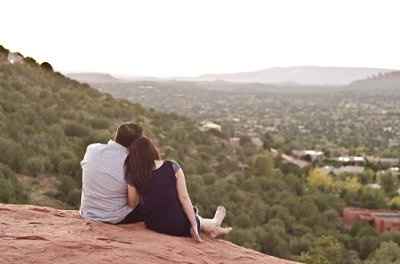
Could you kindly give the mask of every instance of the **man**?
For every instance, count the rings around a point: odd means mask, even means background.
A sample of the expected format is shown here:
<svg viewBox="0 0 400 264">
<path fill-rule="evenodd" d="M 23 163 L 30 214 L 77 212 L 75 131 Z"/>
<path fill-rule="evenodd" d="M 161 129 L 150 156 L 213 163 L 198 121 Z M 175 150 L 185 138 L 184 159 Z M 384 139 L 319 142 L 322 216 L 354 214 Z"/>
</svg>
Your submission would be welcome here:
<svg viewBox="0 0 400 264">
<path fill-rule="evenodd" d="M 80 213 L 81 217 L 87 219 L 115 224 L 128 223 L 143 221 L 143 217 L 140 211 L 140 205 L 133 209 L 128 206 L 127 185 L 125 178 L 124 164 L 128 154 L 128 148 L 132 142 L 143 135 L 143 129 L 138 125 L 131 123 L 126 123 L 118 127 L 113 140 L 109 140 L 107 144 L 94 143 L 88 146 L 81 164 L 82 170 L 82 191 Z"/>
</svg>

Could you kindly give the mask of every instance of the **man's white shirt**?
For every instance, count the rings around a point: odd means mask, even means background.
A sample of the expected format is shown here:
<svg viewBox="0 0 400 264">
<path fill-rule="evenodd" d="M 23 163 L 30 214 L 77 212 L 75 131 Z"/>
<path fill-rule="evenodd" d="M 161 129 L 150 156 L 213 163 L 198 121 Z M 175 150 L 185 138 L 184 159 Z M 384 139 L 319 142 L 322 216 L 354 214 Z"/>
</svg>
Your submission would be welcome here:
<svg viewBox="0 0 400 264">
<path fill-rule="evenodd" d="M 128 149 L 112 140 L 105 144 L 98 143 L 89 145 L 86 150 L 83 160 L 81 161 L 82 173 L 82 190 L 80 214 L 83 218 L 98 221 L 113 223 L 115 224 L 121 222 L 133 209 L 128 207 L 127 192 L 127 184 L 124 175 L 125 174 L 124 167 L 125 161 L 128 155 Z"/>
</svg>

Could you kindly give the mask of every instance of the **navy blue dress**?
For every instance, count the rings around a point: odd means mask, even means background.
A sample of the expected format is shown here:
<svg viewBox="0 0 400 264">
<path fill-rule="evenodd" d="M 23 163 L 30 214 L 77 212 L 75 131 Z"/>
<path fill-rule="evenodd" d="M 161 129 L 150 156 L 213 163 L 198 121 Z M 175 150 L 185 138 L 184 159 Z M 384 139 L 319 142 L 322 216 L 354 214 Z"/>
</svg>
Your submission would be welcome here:
<svg viewBox="0 0 400 264">
<path fill-rule="evenodd" d="M 191 225 L 186 215 L 179 199 L 176 185 L 177 181 L 175 174 L 180 167 L 175 162 L 166 160 L 159 168 L 153 171 L 148 190 L 141 196 L 141 204 L 144 215 L 144 220 L 146 227 L 157 232 L 177 236 L 191 236 L 190 231 Z M 197 223 L 199 228 L 199 219 L 196 218 Z"/>
</svg>

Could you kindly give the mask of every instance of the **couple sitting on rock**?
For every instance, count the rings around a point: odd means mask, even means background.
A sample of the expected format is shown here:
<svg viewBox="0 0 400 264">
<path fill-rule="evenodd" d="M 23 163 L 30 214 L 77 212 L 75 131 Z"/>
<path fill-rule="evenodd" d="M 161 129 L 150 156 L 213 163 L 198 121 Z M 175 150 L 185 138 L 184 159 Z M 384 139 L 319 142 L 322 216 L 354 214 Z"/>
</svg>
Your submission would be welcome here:
<svg viewBox="0 0 400 264">
<path fill-rule="evenodd" d="M 162 160 L 156 147 L 149 138 L 143 135 L 143 129 L 138 125 L 131 123 L 120 125 L 115 134 L 114 139 L 105 144 L 98 143 L 89 145 L 81 162 L 82 170 L 82 193 L 80 214 L 83 218 L 87 219 L 115 224 L 124 224 L 144 221 L 147 228 L 161 233 L 178 236 L 191 236 L 200 243 L 201 238 L 198 232 L 202 231 L 213 237 L 229 233 L 232 228 L 222 228 L 221 224 L 226 214 L 225 207 L 218 206 L 213 219 L 202 218 L 193 207 L 186 185 L 183 170 L 176 161 Z"/>
</svg>

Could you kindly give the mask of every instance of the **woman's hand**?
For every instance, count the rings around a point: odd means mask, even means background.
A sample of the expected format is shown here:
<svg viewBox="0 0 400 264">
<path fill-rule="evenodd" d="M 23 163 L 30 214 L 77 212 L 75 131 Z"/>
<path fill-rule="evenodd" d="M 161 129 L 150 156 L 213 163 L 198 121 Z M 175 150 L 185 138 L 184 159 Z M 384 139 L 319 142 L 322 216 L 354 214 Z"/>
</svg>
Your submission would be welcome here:
<svg viewBox="0 0 400 264">
<path fill-rule="evenodd" d="M 203 242 L 203 241 L 200 236 L 199 233 L 199 229 L 198 231 L 197 223 L 194 227 L 193 225 L 190 230 L 192 238 L 197 242 Z"/>
</svg>

